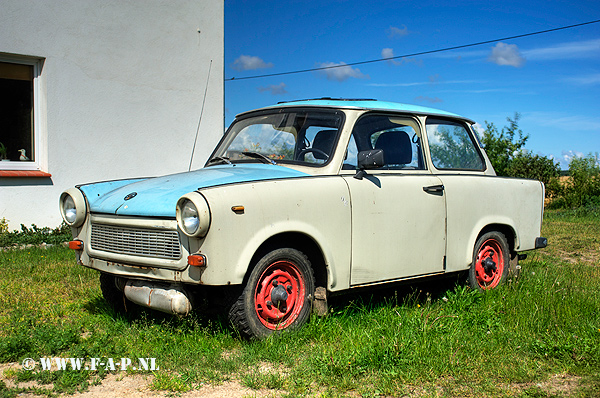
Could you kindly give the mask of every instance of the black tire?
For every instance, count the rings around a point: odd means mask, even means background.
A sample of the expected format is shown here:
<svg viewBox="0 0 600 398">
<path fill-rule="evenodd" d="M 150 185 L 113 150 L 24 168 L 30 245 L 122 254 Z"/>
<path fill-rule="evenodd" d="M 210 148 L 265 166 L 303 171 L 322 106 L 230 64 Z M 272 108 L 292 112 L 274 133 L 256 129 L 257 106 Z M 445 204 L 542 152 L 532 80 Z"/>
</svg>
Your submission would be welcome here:
<svg viewBox="0 0 600 398">
<path fill-rule="evenodd" d="M 242 293 L 229 311 L 229 319 L 243 336 L 260 339 L 268 336 L 275 332 L 284 331 L 298 328 L 307 322 L 310 317 L 315 287 L 314 274 L 308 258 L 301 252 L 295 249 L 287 248 L 274 250 L 267 254 L 257 262 L 250 275 Z"/>
<path fill-rule="evenodd" d="M 481 291 L 489 290 L 494 288 L 505 282 L 510 270 L 510 254 L 508 244 L 504 235 L 500 232 L 492 231 L 484 234 L 476 242 L 473 253 L 473 260 L 469 272 L 469 282 L 470 286 Z"/>
<path fill-rule="evenodd" d="M 115 276 L 101 272 L 100 277 L 100 286 L 104 298 L 110 306 L 110 307 L 114 309 L 116 313 L 125 314 L 132 311 L 136 305 L 125 297 L 124 293 L 117 288 Z"/>
</svg>

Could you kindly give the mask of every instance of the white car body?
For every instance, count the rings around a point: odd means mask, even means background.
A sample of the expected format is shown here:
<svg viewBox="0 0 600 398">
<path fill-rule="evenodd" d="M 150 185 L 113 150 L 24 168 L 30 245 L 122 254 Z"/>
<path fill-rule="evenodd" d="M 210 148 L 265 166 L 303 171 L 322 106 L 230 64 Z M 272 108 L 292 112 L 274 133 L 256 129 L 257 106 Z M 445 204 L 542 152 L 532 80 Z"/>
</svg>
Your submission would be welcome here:
<svg viewBox="0 0 600 398">
<path fill-rule="evenodd" d="M 473 264 L 478 239 L 489 232 L 498 232 L 505 237 L 510 266 L 514 270 L 520 252 L 546 246 L 540 234 L 543 211 L 544 187 L 540 181 L 498 177 L 466 118 L 431 109 L 376 101 L 322 99 L 287 103 L 239 115 L 204 169 L 161 178 L 118 181 L 84 185 L 66 191 L 61 197 L 61 211 L 73 228 L 73 244 L 80 264 L 119 278 L 123 282 L 135 279 L 138 286 L 166 283 L 190 299 L 186 286 L 244 286 L 261 255 L 278 248 L 295 248 L 309 259 L 316 287 L 321 287 L 330 293 L 366 286 L 468 270 Z M 245 128 L 234 127 L 255 119 L 276 118 L 279 113 L 297 118 L 293 125 L 264 124 L 272 130 L 270 143 L 252 143 L 259 153 L 266 144 L 283 152 L 270 155 L 276 165 L 232 151 L 237 138 Z M 412 150 L 409 154 L 395 154 L 405 158 L 403 164 L 360 166 L 358 146 L 363 145 L 363 155 L 376 155 L 379 138 L 386 132 L 410 136 Z M 308 137 L 313 125 L 301 131 L 315 112 L 330 112 L 336 116 L 324 116 L 324 135 L 337 136 L 327 156 L 318 154 L 316 135 Z M 182 230 L 182 216 L 176 208 L 184 196 L 195 204 L 198 215 L 190 218 L 205 230 L 190 234 Z M 449 159 L 439 150 L 444 146 L 468 148 L 466 167 L 436 168 L 462 161 L 460 155 Z M 152 246 L 143 233 L 160 236 L 160 244 L 137 251 L 125 245 Z M 383 133 L 361 133 L 370 126 L 386 126 Z M 66 198 L 72 198 L 76 211 L 65 206 Z M 392 149 L 385 148 L 381 152 L 391 159 Z M 163 246 L 175 251 L 162 256 Z M 101 226 L 102 232 L 93 231 L 92 225 Z M 315 292 L 308 292 L 308 301 L 312 301 Z M 497 267 L 488 261 L 488 270 Z"/>
</svg>

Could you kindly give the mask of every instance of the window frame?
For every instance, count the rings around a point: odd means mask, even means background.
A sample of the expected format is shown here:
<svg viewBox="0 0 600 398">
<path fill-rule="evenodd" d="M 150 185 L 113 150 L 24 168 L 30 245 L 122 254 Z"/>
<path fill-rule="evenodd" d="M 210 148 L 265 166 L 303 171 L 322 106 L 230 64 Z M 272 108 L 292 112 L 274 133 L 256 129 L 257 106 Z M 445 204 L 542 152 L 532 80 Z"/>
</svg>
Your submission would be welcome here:
<svg viewBox="0 0 600 398">
<path fill-rule="evenodd" d="M 427 137 L 427 150 L 433 169 L 439 171 L 475 172 L 479 173 L 487 171 L 487 164 L 478 144 L 478 139 L 475 135 L 475 133 L 468 124 L 463 121 L 434 115 L 430 115 L 426 117 L 424 124 L 425 134 Z M 462 126 L 470 140 L 475 150 L 475 152 L 481 161 L 482 167 L 478 169 L 468 168 L 438 168 L 434 162 L 433 156 L 431 153 L 431 146 L 428 126 L 430 120 L 434 120 Z"/>
<path fill-rule="evenodd" d="M 362 114 L 354 121 L 348 142 L 345 149 L 347 152 L 351 142 L 355 141 L 354 135 L 356 126 L 363 118 L 376 116 L 405 121 L 407 126 L 411 127 L 418 136 L 421 142 L 420 150 L 423 164 L 423 168 L 419 169 L 403 168 L 388 168 L 384 167 L 380 168 L 374 168 L 369 170 L 370 174 L 389 174 L 387 173 L 400 174 L 412 173 L 419 174 L 428 174 L 432 173 L 429 169 L 428 160 L 429 155 L 424 147 L 425 143 L 423 137 L 426 133 L 417 117 L 413 114 L 395 113 L 390 113 L 379 110 L 369 111 Z M 341 172 L 355 173 L 357 169 L 344 168 L 345 158 L 341 166 Z M 414 144 L 411 138 L 411 143 Z"/>
<path fill-rule="evenodd" d="M 0 161 L 0 177 L 48 177 L 52 176 L 48 173 L 47 150 L 47 133 L 45 113 L 46 107 L 43 91 L 43 76 L 42 72 L 45 59 L 40 57 L 27 56 L 12 54 L 0 53 L 0 61 L 3 62 L 31 66 L 33 67 L 33 116 L 32 120 L 33 138 L 32 143 L 34 150 L 34 160 L 28 161 Z"/>
</svg>

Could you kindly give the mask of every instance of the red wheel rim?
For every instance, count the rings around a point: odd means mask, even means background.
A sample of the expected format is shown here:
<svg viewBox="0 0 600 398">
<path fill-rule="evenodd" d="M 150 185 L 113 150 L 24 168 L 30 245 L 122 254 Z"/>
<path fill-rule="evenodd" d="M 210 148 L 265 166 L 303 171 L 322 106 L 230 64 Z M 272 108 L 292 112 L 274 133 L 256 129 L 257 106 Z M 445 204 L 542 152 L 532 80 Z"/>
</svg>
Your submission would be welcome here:
<svg viewBox="0 0 600 398">
<path fill-rule="evenodd" d="M 256 286 L 254 294 L 255 308 L 258 318 L 264 326 L 272 330 L 284 329 L 292 324 L 298 317 L 304 305 L 305 293 L 306 289 L 304 279 L 296 265 L 288 261 L 282 260 L 269 265 L 261 275 Z M 272 301 L 272 294 L 276 286 L 282 286 L 285 290 L 287 294 L 287 299 L 276 302 Z"/>
<path fill-rule="evenodd" d="M 481 246 L 477 254 L 475 266 L 477 284 L 484 290 L 496 287 L 500 281 L 504 271 L 504 257 L 501 244 L 495 239 L 487 239 Z"/>
</svg>

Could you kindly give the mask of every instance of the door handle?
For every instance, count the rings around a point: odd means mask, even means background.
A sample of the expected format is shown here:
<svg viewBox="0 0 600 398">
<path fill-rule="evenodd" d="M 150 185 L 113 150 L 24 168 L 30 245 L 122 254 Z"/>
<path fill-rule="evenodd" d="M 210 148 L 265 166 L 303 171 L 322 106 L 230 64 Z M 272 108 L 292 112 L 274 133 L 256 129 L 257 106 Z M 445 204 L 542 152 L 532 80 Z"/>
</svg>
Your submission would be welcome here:
<svg viewBox="0 0 600 398">
<path fill-rule="evenodd" d="M 427 193 L 440 193 L 444 191 L 444 185 L 435 185 L 431 186 L 423 187 L 423 191 L 424 191 Z"/>
</svg>

